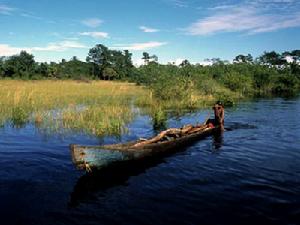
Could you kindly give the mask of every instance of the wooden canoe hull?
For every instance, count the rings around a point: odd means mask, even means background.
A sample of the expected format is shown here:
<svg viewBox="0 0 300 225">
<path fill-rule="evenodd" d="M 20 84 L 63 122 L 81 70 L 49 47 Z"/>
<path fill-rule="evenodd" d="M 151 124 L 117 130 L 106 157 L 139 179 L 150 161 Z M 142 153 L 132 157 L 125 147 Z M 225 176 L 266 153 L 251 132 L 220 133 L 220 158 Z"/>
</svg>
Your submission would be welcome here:
<svg viewBox="0 0 300 225">
<path fill-rule="evenodd" d="M 172 152 L 178 150 L 178 148 L 190 145 L 195 142 L 213 134 L 215 132 L 220 128 L 217 127 L 213 128 L 207 128 L 199 132 L 177 138 L 173 140 L 150 144 L 146 145 L 142 145 L 137 147 L 132 146 L 140 141 L 129 142 L 124 144 L 118 144 L 98 146 L 94 146 L 70 145 L 70 148 L 73 162 L 78 169 L 84 169 L 88 171 L 94 168 L 98 168 L 98 169 L 122 162 L 126 162 L 134 160 L 140 160 L 146 158 L 160 155 Z"/>
</svg>

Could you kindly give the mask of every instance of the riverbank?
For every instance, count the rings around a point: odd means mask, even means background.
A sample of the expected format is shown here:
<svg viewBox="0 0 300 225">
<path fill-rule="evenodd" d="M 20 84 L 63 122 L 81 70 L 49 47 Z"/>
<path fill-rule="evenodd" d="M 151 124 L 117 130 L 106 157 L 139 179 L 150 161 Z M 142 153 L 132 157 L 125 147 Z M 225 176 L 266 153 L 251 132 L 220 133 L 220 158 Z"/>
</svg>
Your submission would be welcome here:
<svg viewBox="0 0 300 225">
<path fill-rule="evenodd" d="M 13 126 L 22 126 L 29 122 L 41 128 L 52 130 L 69 129 L 73 131 L 84 132 L 98 136 L 107 135 L 118 135 L 124 132 L 125 126 L 135 117 L 135 110 L 132 108 L 139 108 L 146 114 L 151 115 L 155 127 L 166 119 L 165 110 L 170 109 L 177 111 L 184 109 L 193 110 L 209 106 L 217 99 L 212 95 L 202 95 L 192 90 L 186 99 L 175 99 L 173 98 L 162 100 L 149 88 L 126 82 L 108 81 L 89 81 L 59 80 L 43 80 L 33 81 L 11 80 L 0 80 L 0 97 L 1 101 L 0 114 L 0 121 L 2 125 L 8 122 Z"/>
<path fill-rule="evenodd" d="M 136 115 L 138 109 L 139 113 L 145 114 L 151 116 L 153 127 L 158 130 L 166 128 L 167 111 L 178 112 L 181 116 L 187 110 L 192 111 L 202 108 L 208 108 L 215 100 L 222 100 L 226 105 L 231 105 L 248 97 L 235 90 L 235 92 L 215 81 L 202 79 L 201 84 L 198 79 L 193 80 L 189 79 L 182 81 L 174 80 L 158 82 L 145 86 L 127 82 L 107 81 L 43 80 L 32 81 L 12 80 L 0 80 L 0 124 L 10 123 L 12 126 L 19 127 L 29 123 L 33 124 L 37 127 L 52 132 L 71 130 L 73 132 L 82 132 L 98 136 L 111 135 L 120 135 L 126 131 L 126 126 Z"/>
</svg>

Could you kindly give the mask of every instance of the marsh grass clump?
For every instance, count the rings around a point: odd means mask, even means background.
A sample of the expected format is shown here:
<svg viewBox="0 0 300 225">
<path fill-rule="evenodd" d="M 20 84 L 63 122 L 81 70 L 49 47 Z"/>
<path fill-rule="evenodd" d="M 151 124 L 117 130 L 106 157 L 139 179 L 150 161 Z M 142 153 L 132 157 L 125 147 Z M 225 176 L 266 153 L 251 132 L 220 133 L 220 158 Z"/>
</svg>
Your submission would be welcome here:
<svg viewBox="0 0 300 225">
<path fill-rule="evenodd" d="M 104 107 L 100 106 L 90 106 L 83 110 L 78 112 L 78 111 L 70 109 L 66 110 L 62 113 L 62 119 L 61 123 L 63 128 L 75 130 L 84 131 L 88 133 L 91 133 L 98 136 L 107 135 L 122 134 L 125 130 L 125 125 L 130 122 L 133 117 L 132 112 L 129 107 L 117 106 L 108 106 Z"/>
<path fill-rule="evenodd" d="M 28 111 L 27 111 L 23 108 L 19 106 L 12 108 L 11 122 L 12 122 L 14 126 L 19 127 L 24 125 L 28 122 L 29 118 L 29 116 Z"/>
<path fill-rule="evenodd" d="M 156 107 L 158 108 L 153 108 L 151 114 L 152 121 L 152 125 L 154 130 L 162 130 L 166 129 L 167 125 L 167 117 L 166 113 L 163 109 L 162 107 Z"/>
</svg>

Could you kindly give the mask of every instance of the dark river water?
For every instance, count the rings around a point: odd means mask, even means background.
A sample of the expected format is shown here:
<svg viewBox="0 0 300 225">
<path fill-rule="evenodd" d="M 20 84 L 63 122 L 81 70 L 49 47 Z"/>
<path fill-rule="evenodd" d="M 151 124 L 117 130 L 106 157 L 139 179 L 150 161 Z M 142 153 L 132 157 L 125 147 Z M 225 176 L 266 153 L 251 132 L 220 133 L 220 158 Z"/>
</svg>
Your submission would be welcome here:
<svg viewBox="0 0 300 225">
<path fill-rule="evenodd" d="M 46 134 L 31 125 L 21 128 L 13 128 L 8 125 L 0 129 L 0 224 L 52 224 L 175 224 L 300 224 L 300 98 L 284 100 L 279 98 L 240 103 L 237 107 L 226 109 L 225 124 L 231 129 L 218 138 L 209 137 L 163 159 L 158 159 L 126 169 L 99 172 L 88 175 L 84 172 L 76 170 L 72 162 L 68 146 L 71 142 L 90 145 L 132 140 L 141 137 L 150 137 L 153 133 L 151 122 L 147 116 L 139 116 L 129 127 L 130 133 L 117 140 L 113 138 L 99 139 L 85 135 L 65 134 Z M 184 124 L 203 121 L 207 115 L 207 109 L 178 118 L 172 117 L 168 122 L 168 127 L 179 127 Z"/>
</svg>

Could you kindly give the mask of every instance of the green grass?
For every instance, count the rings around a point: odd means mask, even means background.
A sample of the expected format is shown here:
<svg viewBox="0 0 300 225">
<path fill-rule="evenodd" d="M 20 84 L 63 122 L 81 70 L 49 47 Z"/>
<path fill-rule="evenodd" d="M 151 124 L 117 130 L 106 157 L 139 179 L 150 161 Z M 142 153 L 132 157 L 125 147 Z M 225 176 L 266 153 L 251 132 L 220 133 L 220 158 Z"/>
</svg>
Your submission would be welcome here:
<svg viewBox="0 0 300 225">
<path fill-rule="evenodd" d="M 37 124 L 39 127 L 55 129 L 67 129 L 90 133 L 99 136 L 109 134 L 119 134 L 123 132 L 125 125 L 133 119 L 132 105 L 136 98 L 145 96 L 149 93 L 143 88 L 130 83 L 113 82 L 103 81 L 94 81 L 90 83 L 86 83 L 74 81 L 9 81 L 0 81 L 0 120 L 2 125 L 9 120 L 14 126 L 21 126 L 29 122 Z"/>
</svg>

